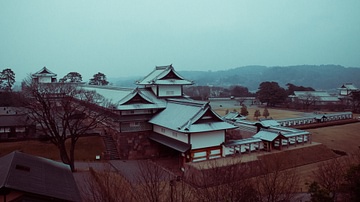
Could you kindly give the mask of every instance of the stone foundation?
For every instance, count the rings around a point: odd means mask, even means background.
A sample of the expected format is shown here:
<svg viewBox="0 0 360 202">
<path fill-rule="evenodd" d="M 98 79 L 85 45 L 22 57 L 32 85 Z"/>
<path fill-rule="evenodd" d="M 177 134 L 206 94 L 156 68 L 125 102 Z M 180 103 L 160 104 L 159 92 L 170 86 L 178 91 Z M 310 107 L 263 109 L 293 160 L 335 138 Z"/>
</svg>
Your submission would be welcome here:
<svg viewBox="0 0 360 202">
<path fill-rule="evenodd" d="M 120 159 L 142 159 L 155 157 L 159 155 L 159 150 L 156 144 L 155 144 L 148 139 L 148 137 L 151 132 L 152 131 L 142 131 L 140 132 L 124 132 L 122 133 L 118 132 L 111 134 L 116 143 L 117 149 L 118 150 Z"/>
</svg>

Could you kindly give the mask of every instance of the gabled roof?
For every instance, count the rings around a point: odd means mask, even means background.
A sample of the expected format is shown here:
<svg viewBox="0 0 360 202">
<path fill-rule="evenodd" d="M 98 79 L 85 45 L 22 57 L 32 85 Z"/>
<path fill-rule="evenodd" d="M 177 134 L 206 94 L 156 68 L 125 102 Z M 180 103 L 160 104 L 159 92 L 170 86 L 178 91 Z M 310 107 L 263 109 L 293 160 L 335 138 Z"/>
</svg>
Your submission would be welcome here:
<svg viewBox="0 0 360 202">
<path fill-rule="evenodd" d="M 267 119 L 265 120 L 260 120 L 260 122 L 256 122 L 256 123 L 260 123 L 263 127 L 268 127 L 277 126 L 281 125 L 275 120 Z"/>
<path fill-rule="evenodd" d="M 280 133 L 278 133 L 266 131 L 260 131 L 254 135 L 253 138 L 259 138 L 263 140 L 271 142 L 278 138 L 279 137 L 286 138 Z"/>
<path fill-rule="evenodd" d="M 185 79 L 179 74 L 175 71 L 172 65 L 167 65 L 169 66 L 156 66 L 154 70 L 140 81 L 137 81 L 136 84 L 141 85 L 189 85 L 193 84 L 193 82 Z"/>
<path fill-rule="evenodd" d="M 0 158 L 0 189 L 5 188 L 12 189 L 24 192 L 31 193 L 67 201 L 81 201 L 78 189 L 69 166 L 62 163 L 47 159 L 18 152 L 13 152 Z"/>
<path fill-rule="evenodd" d="M 28 119 L 27 115 L 0 115 L 0 127 L 5 127 L 22 126 L 27 126 L 31 125 L 31 121 Z"/>
<path fill-rule="evenodd" d="M 88 91 L 94 91 L 100 95 L 109 102 L 116 108 L 114 109 L 123 110 L 149 109 L 162 109 L 166 107 L 166 100 L 158 99 L 149 89 L 143 88 L 138 88 L 134 89 L 130 88 L 124 88 L 108 86 L 104 86 L 82 85 L 81 88 Z"/>
<path fill-rule="evenodd" d="M 167 103 L 167 107 L 162 111 L 158 114 L 153 117 L 149 122 L 153 124 L 157 125 L 177 131 L 187 133 L 192 133 L 210 131 L 218 130 L 231 129 L 236 128 L 235 126 L 225 122 L 215 113 L 211 109 L 209 102 L 201 102 L 185 100 L 175 99 L 169 99 Z"/>
<path fill-rule="evenodd" d="M 356 88 L 354 84 L 350 83 L 345 83 L 347 84 L 343 84 L 340 88 L 341 89 L 354 90 L 358 90 L 357 86 Z"/>
<path fill-rule="evenodd" d="M 44 66 L 42 69 L 37 72 L 31 75 L 34 77 L 43 76 L 50 76 L 55 77 L 58 75 L 54 73 Z"/>
<path fill-rule="evenodd" d="M 221 117 L 226 120 L 236 121 L 237 120 L 245 120 L 246 118 L 246 116 L 242 116 L 239 112 L 234 111 L 232 112 L 227 113 L 225 116 Z"/>
<path fill-rule="evenodd" d="M 150 90 L 142 88 L 136 88 L 130 93 L 119 101 L 117 108 L 120 110 L 124 110 L 143 109 L 162 109 L 166 107 L 166 101 L 161 99 L 158 99 Z"/>
</svg>

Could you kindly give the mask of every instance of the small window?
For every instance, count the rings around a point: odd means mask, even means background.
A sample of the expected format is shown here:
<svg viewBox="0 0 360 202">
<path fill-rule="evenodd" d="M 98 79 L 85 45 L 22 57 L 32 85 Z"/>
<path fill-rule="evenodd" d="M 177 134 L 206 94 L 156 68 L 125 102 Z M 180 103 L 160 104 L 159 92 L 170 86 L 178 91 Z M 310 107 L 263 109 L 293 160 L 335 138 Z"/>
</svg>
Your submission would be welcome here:
<svg viewBox="0 0 360 202">
<path fill-rule="evenodd" d="M 139 127 L 140 126 L 140 122 L 130 122 L 130 127 Z"/>
<path fill-rule="evenodd" d="M 30 171 L 30 167 L 17 164 L 15 168 L 15 169 L 29 172 Z"/>
</svg>

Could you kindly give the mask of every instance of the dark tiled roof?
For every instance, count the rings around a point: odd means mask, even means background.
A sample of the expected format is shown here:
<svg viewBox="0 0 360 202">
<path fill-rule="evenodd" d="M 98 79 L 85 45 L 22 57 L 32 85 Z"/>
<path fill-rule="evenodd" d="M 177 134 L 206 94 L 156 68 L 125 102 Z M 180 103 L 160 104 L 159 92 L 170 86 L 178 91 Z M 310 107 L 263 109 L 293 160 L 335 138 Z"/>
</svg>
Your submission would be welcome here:
<svg viewBox="0 0 360 202">
<path fill-rule="evenodd" d="M 200 132 L 220 130 L 231 129 L 236 128 L 235 126 L 225 122 L 214 112 L 211 109 L 209 103 L 193 101 L 182 99 L 168 99 L 167 105 L 165 109 L 153 117 L 149 122 L 156 125 L 171 129 L 176 131 L 188 133 L 195 132 Z M 206 116 L 210 118 L 205 122 L 201 122 L 201 119 Z"/>
<path fill-rule="evenodd" d="M 47 159 L 18 152 L 13 152 L 0 158 L 0 188 L 6 188 L 49 197 L 69 201 L 81 201 L 78 189 L 69 166 L 62 163 Z"/>
<path fill-rule="evenodd" d="M 5 127 L 22 126 L 26 126 L 31 125 L 31 121 L 28 119 L 26 115 L 0 115 L 0 127 Z"/>
<path fill-rule="evenodd" d="M 56 77 L 57 75 L 48 69 L 49 68 L 43 67 L 42 69 L 32 75 L 34 77 L 44 75 L 49 76 Z"/>
</svg>

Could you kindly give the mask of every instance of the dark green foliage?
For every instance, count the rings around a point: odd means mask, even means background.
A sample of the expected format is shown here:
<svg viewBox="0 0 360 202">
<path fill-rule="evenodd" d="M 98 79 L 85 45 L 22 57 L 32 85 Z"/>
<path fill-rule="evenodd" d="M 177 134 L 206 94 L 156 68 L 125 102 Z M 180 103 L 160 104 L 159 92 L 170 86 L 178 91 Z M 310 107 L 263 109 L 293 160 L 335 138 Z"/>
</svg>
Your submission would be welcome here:
<svg viewBox="0 0 360 202">
<path fill-rule="evenodd" d="M 109 82 L 107 80 L 105 74 L 104 74 L 100 72 L 96 73 L 98 74 L 94 74 L 92 79 L 90 79 L 89 84 L 90 85 L 108 85 Z"/>
<path fill-rule="evenodd" d="M 231 95 L 235 97 L 246 97 L 251 96 L 253 95 L 249 92 L 248 88 L 242 86 L 234 85 L 236 86 L 232 86 L 230 87 Z"/>
<path fill-rule="evenodd" d="M 266 118 L 267 118 L 270 114 L 267 108 L 265 106 L 265 108 L 262 115 Z"/>
<path fill-rule="evenodd" d="M 259 109 L 255 109 L 257 110 L 254 112 L 254 116 L 257 120 L 259 116 L 260 118 L 261 114 Z"/>
<path fill-rule="evenodd" d="M 242 105 L 240 114 L 244 116 L 247 116 L 249 113 L 247 109 L 246 105 Z"/>
<path fill-rule="evenodd" d="M 82 81 L 82 77 L 80 73 L 76 72 L 69 72 L 68 74 L 63 77 L 63 78 L 58 81 L 63 82 L 71 82 L 75 83 L 76 82 L 80 82 Z"/>
<path fill-rule="evenodd" d="M 353 112 L 358 113 L 360 112 L 360 90 L 356 91 L 351 93 L 352 108 Z"/>
<path fill-rule="evenodd" d="M 289 83 L 287 83 L 286 86 L 288 87 L 287 92 L 288 95 L 293 95 L 294 93 L 294 91 L 314 91 L 316 90 L 311 87 L 297 86 L 293 84 Z"/>
<path fill-rule="evenodd" d="M 347 173 L 346 172 L 345 181 L 344 189 L 350 201 L 352 201 L 356 202 L 360 201 L 360 164 L 359 164 L 355 166 L 351 166 Z"/>
<path fill-rule="evenodd" d="M 8 69 L 4 69 L 1 73 L 0 71 L 0 89 L 7 91 L 11 91 L 12 87 L 15 82 L 15 74 L 10 68 L 6 68 Z"/>
<path fill-rule="evenodd" d="M 259 87 L 259 89 L 256 94 L 261 103 L 267 103 L 267 106 L 273 106 L 281 104 L 286 100 L 287 96 L 286 90 L 285 89 L 280 87 L 277 82 L 270 82 L 266 81 L 268 82 L 262 82 Z"/>
<path fill-rule="evenodd" d="M 330 197 L 330 192 L 325 189 L 321 188 L 319 184 L 318 183 L 314 181 L 309 185 L 309 189 L 308 191 L 311 195 L 311 202 L 333 202 L 332 197 Z"/>
</svg>

